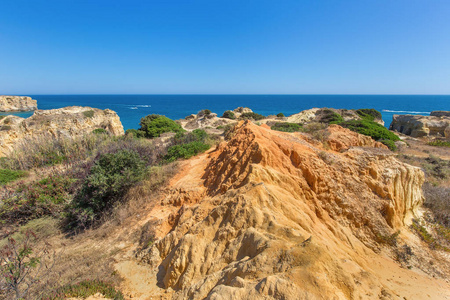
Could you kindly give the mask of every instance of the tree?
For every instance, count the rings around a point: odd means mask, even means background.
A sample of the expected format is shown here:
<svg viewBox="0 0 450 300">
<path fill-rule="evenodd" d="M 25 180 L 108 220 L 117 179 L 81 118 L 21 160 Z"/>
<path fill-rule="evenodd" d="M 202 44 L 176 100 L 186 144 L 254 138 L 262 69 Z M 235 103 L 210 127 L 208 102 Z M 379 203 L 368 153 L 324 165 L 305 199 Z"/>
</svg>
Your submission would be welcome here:
<svg viewBox="0 0 450 300">
<path fill-rule="evenodd" d="M 31 230 L 27 230 L 24 235 L 22 241 L 16 241 L 13 237 L 9 237 L 6 245 L 0 252 L 0 287 L 7 294 L 13 294 L 14 299 L 23 299 L 29 292 L 31 287 L 45 279 L 54 265 L 55 259 L 55 252 L 49 251 L 49 244 L 45 243 L 39 247 L 37 245 L 37 237 Z"/>
</svg>

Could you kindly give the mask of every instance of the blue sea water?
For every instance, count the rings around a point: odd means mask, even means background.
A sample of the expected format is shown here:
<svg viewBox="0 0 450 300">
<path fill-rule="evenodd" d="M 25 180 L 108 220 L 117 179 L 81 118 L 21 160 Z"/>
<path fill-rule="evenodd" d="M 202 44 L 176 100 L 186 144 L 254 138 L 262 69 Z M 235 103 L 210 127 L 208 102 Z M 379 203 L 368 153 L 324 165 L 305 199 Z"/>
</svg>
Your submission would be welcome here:
<svg viewBox="0 0 450 300">
<path fill-rule="evenodd" d="M 138 128 L 140 119 L 149 114 L 161 114 L 173 119 L 180 119 L 204 109 L 209 109 L 221 116 L 225 110 L 232 110 L 240 106 L 247 107 L 258 113 L 265 115 L 276 114 L 282 112 L 287 116 L 310 108 L 319 107 L 354 109 L 363 108 L 374 108 L 381 112 L 387 128 L 391 122 L 393 114 L 417 114 L 426 115 L 435 110 L 450 110 L 450 95 L 28 95 L 38 101 L 38 109 L 51 109 L 69 106 L 89 106 L 102 109 L 108 108 L 117 112 L 120 117 L 125 129 Z M 28 112 L 16 114 L 27 118 L 33 113 Z"/>
</svg>

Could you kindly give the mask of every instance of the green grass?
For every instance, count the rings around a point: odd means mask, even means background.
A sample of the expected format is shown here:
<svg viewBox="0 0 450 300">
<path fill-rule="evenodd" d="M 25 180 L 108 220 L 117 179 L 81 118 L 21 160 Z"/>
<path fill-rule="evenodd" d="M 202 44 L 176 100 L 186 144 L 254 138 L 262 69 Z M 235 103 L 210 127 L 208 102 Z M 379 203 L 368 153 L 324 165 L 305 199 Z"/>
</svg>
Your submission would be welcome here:
<svg viewBox="0 0 450 300">
<path fill-rule="evenodd" d="M 286 123 L 280 122 L 278 123 L 274 123 L 276 124 L 272 125 L 271 129 L 274 130 L 285 132 L 293 132 L 300 131 L 301 127 L 301 125 L 294 123 Z"/>
<path fill-rule="evenodd" d="M 18 171 L 6 169 L 0 169 L 0 185 L 3 185 L 16 180 L 20 178 L 24 177 L 28 174 L 24 171 Z"/>
<path fill-rule="evenodd" d="M 431 146 L 446 147 L 450 147 L 450 142 L 446 141 L 439 140 L 435 140 L 430 142 L 427 144 Z"/>
<path fill-rule="evenodd" d="M 87 111 L 83 111 L 83 115 L 88 118 L 93 118 L 94 114 L 94 111 L 93 110 L 89 110 Z"/>
<path fill-rule="evenodd" d="M 97 293 L 101 293 L 105 297 L 109 299 L 120 300 L 126 300 L 121 292 L 116 290 L 111 284 L 104 282 L 100 280 L 86 280 L 79 283 L 62 287 L 42 299 L 51 300 L 61 300 L 73 297 L 86 298 Z"/>
</svg>

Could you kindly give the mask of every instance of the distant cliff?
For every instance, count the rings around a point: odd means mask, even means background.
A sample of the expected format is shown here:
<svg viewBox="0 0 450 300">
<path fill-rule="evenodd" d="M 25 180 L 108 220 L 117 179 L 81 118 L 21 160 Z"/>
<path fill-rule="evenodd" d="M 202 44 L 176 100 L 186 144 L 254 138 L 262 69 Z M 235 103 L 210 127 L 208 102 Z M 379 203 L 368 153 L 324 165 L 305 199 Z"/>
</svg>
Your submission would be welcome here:
<svg viewBox="0 0 450 300">
<path fill-rule="evenodd" d="M 118 115 L 114 111 L 107 109 L 103 110 L 94 108 L 86 107 L 73 106 L 58 109 L 46 110 L 38 110 L 30 117 L 25 119 L 15 116 L 0 116 L 0 156 L 3 156 L 13 150 L 14 146 L 27 139 L 35 138 L 41 136 L 48 136 L 52 138 L 62 138 L 67 137 L 71 138 L 92 132 L 95 129 L 101 128 L 113 135 L 124 135 L 124 130 L 122 124 Z"/>
<path fill-rule="evenodd" d="M 32 97 L 22 96 L 10 96 L 0 95 L 0 111 L 3 112 L 7 112 L 28 111 L 37 110 L 37 101 L 31 98 Z"/>
<path fill-rule="evenodd" d="M 390 126 L 389 130 L 394 130 L 403 134 L 408 135 L 413 137 L 434 136 L 438 136 L 443 137 L 450 138 L 450 112 L 440 111 L 435 111 L 437 112 L 432 112 L 430 116 L 414 115 L 394 115 L 393 120 Z"/>
</svg>

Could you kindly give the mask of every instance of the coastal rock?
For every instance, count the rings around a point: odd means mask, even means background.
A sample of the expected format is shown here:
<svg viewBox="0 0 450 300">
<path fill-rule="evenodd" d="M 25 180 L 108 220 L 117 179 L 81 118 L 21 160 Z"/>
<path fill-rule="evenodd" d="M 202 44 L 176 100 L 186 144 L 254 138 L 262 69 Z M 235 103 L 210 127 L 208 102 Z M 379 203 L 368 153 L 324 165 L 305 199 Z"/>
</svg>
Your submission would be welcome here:
<svg viewBox="0 0 450 300">
<path fill-rule="evenodd" d="M 440 114 L 442 116 L 433 116 L 411 115 L 394 115 L 392 122 L 389 129 L 394 130 L 400 133 L 414 137 L 434 136 L 450 138 L 450 117 Z"/>
<path fill-rule="evenodd" d="M 398 284 L 386 281 L 383 276 L 390 279 L 402 269 L 384 257 L 374 252 L 384 236 L 389 236 L 409 223 L 423 199 L 421 188 L 425 176 L 420 169 L 400 162 L 388 151 L 382 149 L 351 147 L 366 143 L 363 137 L 351 136 L 345 144 L 348 150 L 342 153 L 325 149 L 309 141 L 302 133 L 287 133 L 270 130 L 265 126 L 258 126 L 248 121 L 240 121 L 234 129 L 231 140 L 222 143 L 209 153 L 185 162 L 185 167 L 171 182 L 166 200 L 161 201 L 164 211 L 173 211 L 167 219 L 167 212 L 161 216 L 161 206 L 151 216 L 162 219 L 158 222 L 161 226 L 153 229 L 158 235 L 153 245 L 140 256 L 142 261 L 152 267 L 158 280 L 158 286 L 175 291 L 173 299 L 377 299 L 380 293 L 391 294 Z M 345 135 L 349 132 L 338 126 L 331 126 L 332 133 L 337 137 Z M 385 267 L 382 274 L 375 268 Z"/>
<path fill-rule="evenodd" d="M 113 135 L 123 135 L 124 131 L 123 127 L 118 116 L 114 111 L 107 109 L 103 110 L 94 108 L 86 107 L 73 106 L 58 109 L 46 110 L 36 110 L 33 115 L 26 119 L 11 115 L 3 117 L 0 121 L 0 156 L 4 156 L 11 152 L 15 146 L 28 139 L 38 138 L 41 136 L 49 136 L 52 138 L 72 138 L 90 133 L 95 129 L 101 128 Z"/>
<path fill-rule="evenodd" d="M 254 112 L 249 108 L 245 107 L 239 107 L 233 110 L 234 115 L 235 113 L 236 118 L 238 118 L 244 113 L 250 113 Z"/>
<path fill-rule="evenodd" d="M 430 114 L 430 116 L 441 117 L 450 117 L 450 111 L 432 111 Z"/>
<path fill-rule="evenodd" d="M 0 111 L 3 112 L 11 112 L 28 111 L 37 110 L 37 101 L 31 98 L 32 97 L 22 96 L 10 96 L 0 95 Z"/>
<path fill-rule="evenodd" d="M 219 126 L 223 126 L 229 124 L 237 122 L 226 118 L 219 118 L 216 113 L 206 113 L 203 111 L 201 111 L 197 114 L 192 114 L 183 119 L 176 121 L 186 130 L 204 129 L 209 128 L 215 128 Z"/>
<path fill-rule="evenodd" d="M 302 112 L 287 117 L 287 122 L 305 124 L 313 122 L 317 122 L 328 123 L 330 116 L 334 113 L 338 114 L 342 117 L 344 121 L 357 120 L 362 120 L 361 116 L 357 112 L 357 110 L 338 109 L 330 108 L 313 108 L 311 109 L 302 111 Z M 379 117 L 375 117 L 373 121 L 380 124 L 384 126 L 384 122 L 380 115 Z"/>
</svg>

